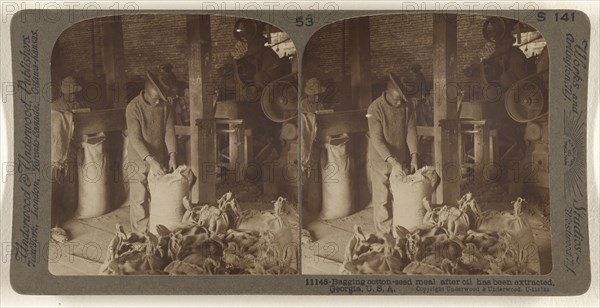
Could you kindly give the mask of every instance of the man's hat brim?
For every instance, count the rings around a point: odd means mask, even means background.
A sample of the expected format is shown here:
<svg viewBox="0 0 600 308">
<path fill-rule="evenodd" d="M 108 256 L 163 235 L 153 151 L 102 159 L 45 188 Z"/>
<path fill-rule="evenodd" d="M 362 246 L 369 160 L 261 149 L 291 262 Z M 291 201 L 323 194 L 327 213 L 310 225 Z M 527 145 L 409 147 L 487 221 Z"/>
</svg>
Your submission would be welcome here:
<svg viewBox="0 0 600 308">
<path fill-rule="evenodd" d="M 159 80 L 157 75 L 155 73 L 148 71 L 147 72 L 147 77 L 150 82 L 157 90 L 159 94 L 164 101 L 167 101 L 165 94 L 166 90 L 165 88 L 161 87 L 157 81 Z"/>
<path fill-rule="evenodd" d="M 403 97 L 405 100 L 406 98 L 406 87 L 399 77 L 395 74 L 391 72 L 388 75 L 390 80 L 394 86 L 400 93 Z"/>
</svg>

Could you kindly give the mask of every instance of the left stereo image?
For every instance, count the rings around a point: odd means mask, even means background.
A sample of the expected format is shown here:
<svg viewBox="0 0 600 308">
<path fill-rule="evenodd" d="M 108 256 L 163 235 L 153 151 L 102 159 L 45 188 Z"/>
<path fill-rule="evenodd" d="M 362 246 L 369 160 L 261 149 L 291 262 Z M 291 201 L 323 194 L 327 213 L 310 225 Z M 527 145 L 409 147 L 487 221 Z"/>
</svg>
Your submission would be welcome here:
<svg viewBox="0 0 600 308">
<path fill-rule="evenodd" d="M 298 120 L 297 51 L 287 33 L 272 25 L 261 21 L 216 15 L 168 14 L 137 14 L 89 19 L 74 24 L 63 32 L 55 43 L 51 58 L 52 93 L 51 106 L 51 175 L 52 185 L 51 216 L 49 270 L 53 275 L 204 275 L 261 274 L 289 275 L 298 273 Z"/>
</svg>

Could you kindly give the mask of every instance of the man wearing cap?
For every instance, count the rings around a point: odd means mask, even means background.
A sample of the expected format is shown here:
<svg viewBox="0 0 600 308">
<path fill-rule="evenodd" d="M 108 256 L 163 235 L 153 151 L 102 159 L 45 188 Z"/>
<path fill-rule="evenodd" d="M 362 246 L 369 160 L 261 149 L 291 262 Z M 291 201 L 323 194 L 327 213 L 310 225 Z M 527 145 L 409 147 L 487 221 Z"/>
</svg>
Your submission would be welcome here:
<svg viewBox="0 0 600 308">
<path fill-rule="evenodd" d="M 56 100 L 51 103 L 51 109 L 57 111 L 71 111 L 75 109 L 81 108 L 81 104 L 77 101 L 76 94 L 82 90 L 82 88 L 73 76 L 68 76 L 62 80 L 60 89 L 61 91 L 61 96 Z"/>
<path fill-rule="evenodd" d="M 174 124 L 172 112 L 163 93 L 167 89 L 152 72 L 148 72 L 144 90 L 127 105 L 126 112 L 127 129 L 129 141 L 128 162 L 128 169 L 130 189 L 129 197 L 130 207 L 130 220 L 133 231 L 140 232 L 148 231 L 148 201 L 147 178 L 148 174 L 163 175 L 167 170 L 172 171 L 177 168 L 176 157 L 176 142 Z"/>
<path fill-rule="evenodd" d="M 383 233 L 390 231 L 392 214 L 389 176 L 393 168 L 402 174 L 416 171 L 418 167 L 417 152 L 417 138 L 414 111 L 405 94 L 407 93 L 406 86 L 400 79 L 390 73 L 386 89 L 381 96 L 374 100 L 369 107 L 367 114 L 369 130 L 369 148 L 368 152 L 370 173 L 372 188 L 372 199 L 371 203 L 374 213 L 374 222 L 376 231 Z"/>
</svg>

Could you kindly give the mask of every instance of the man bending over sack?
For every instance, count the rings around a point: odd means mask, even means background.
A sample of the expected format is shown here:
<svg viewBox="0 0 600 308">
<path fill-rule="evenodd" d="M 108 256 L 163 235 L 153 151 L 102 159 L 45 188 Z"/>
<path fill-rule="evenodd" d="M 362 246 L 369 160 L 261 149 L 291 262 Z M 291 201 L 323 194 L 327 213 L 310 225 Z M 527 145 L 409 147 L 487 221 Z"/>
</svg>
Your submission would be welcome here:
<svg viewBox="0 0 600 308">
<path fill-rule="evenodd" d="M 170 172 L 177 168 L 176 157 L 176 141 L 173 117 L 171 107 L 167 104 L 164 93 L 168 89 L 155 74 L 148 72 L 144 90 L 127 105 L 126 116 L 129 143 L 127 173 L 130 177 L 129 182 L 130 188 L 129 192 L 130 214 L 131 229 L 136 232 L 146 232 L 148 227 L 149 207 L 149 195 L 147 178 L 149 174 L 158 175 L 165 175 L 167 165 Z"/>
<path fill-rule="evenodd" d="M 369 130 L 369 148 L 368 152 L 371 184 L 372 184 L 372 198 L 371 203 L 373 210 L 375 228 L 377 232 L 384 233 L 391 231 L 392 209 L 389 177 L 393 168 L 406 175 L 409 171 L 414 173 L 418 168 L 417 151 L 417 139 L 414 108 L 406 97 L 407 87 L 400 79 L 390 73 L 386 89 L 381 96 L 374 100 L 369 107 L 367 114 Z"/>
</svg>

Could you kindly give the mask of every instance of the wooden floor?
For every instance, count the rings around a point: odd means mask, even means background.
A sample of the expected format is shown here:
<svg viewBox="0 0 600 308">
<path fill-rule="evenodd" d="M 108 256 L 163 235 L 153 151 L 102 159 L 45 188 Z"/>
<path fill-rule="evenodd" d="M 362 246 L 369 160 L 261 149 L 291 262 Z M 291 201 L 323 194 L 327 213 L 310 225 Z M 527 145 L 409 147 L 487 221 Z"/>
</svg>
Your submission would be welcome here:
<svg viewBox="0 0 600 308">
<path fill-rule="evenodd" d="M 302 256 L 301 262 L 303 274 L 338 274 L 341 265 L 343 261 L 346 245 L 352 236 L 354 225 L 360 225 L 365 233 L 374 233 L 372 209 L 367 208 L 350 216 L 338 219 L 326 221 L 317 219 L 303 227 L 310 231 L 313 239 L 313 243 L 303 243 L 301 248 Z"/>
<path fill-rule="evenodd" d="M 317 219 L 303 227 L 310 231 L 314 241 L 311 243 L 303 243 L 301 248 L 302 256 L 301 262 L 303 274 L 338 274 L 344 258 L 346 246 L 353 234 L 353 229 L 354 225 L 360 225 L 364 233 L 374 233 L 372 208 L 366 208 L 350 216 L 338 219 L 326 221 Z M 523 214 L 533 230 L 535 240 L 539 250 L 541 270 L 542 274 L 551 272 L 552 261 L 550 250 L 550 232 L 544 223 L 542 217 L 528 214 Z M 502 210 L 507 209 L 505 204 L 484 204 L 482 207 L 483 210 L 491 208 Z"/>
<path fill-rule="evenodd" d="M 77 220 L 79 219 L 71 219 L 62 226 L 70 235 L 70 241 L 63 244 L 54 244 L 56 249 L 50 249 L 49 260 L 49 271 L 54 275 L 94 275 L 99 273 L 99 270 L 106 257 L 106 251 L 109 244 L 116 232 L 116 223 L 122 224 L 127 232 L 131 231 L 129 220 L 129 207 L 124 207 L 102 216 L 96 218 Z"/>
<path fill-rule="evenodd" d="M 64 224 L 64 228 L 69 232 L 71 239 L 68 243 L 60 244 L 52 244 L 50 251 L 49 270 L 53 275 L 96 275 L 105 259 L 108 245 L 116 231 L 115 226 L 118 222 L 129 232 L 129 207 L 124 207 L 97 218 L 78 220 L 71 220 Z M 337 274 L 343 260 L 346 246 L 353 233 L 353 225 L 360 225 L 365 233 L 370 233 L 374 232 L 372 220 L 372 208 L 366 208 L 350 216 L 329 221 L 315 220 L 303 227 L 312 233 L 314 242 L 302 244 L 302 256 L 301 261 L 303 274 Z M 550 251 L 550 231 L 540 216 L 525 214 L 526 218 L 533 230 L 536 242 L 539 249 L 542 273 L 550 273 L 552 261 Z M 241 204 L 242 209 L 251 209 L 264 210 L 272 208 L 272 204 L 268 202 L 245 202 Z M 288 216 L 293 232 L 297 234 L 298 227 L 296 210 L 292 209 Z M 506 205 L 500 204 L 488 204 L 481 208 L 505 209 Z"/>
<path fill-rule="evenodd" d="M 106 257 L 107 248 L 116 231 L 115 227 L 117 223 L 121 224 L 125 229 L 126 232 L 130 232 L 129 213 L 129 207 L 123 207 L 105 215 L 96 218 L 77 220 L 79 219 L 72 219 L 64 224 L 63 228 L 68 231 L 71 240 L 63 244 L 51 244 L 49 256 L 49 270 L 52 275 L 97 275 Z M 269 202 L 240 202 L 240 207 L 244 210 L 248 209 L 265 210 L 272 209 L 273 205 Z M 288 207 L 286 215 L 289 221 L 294 234 L 297 234 L 298 226 L 298 214 L 294 207 Z"/>
</svg>

